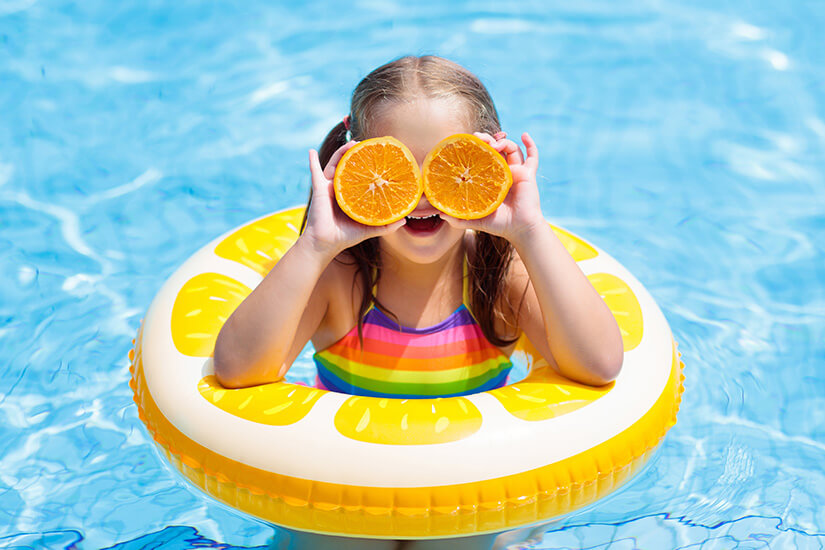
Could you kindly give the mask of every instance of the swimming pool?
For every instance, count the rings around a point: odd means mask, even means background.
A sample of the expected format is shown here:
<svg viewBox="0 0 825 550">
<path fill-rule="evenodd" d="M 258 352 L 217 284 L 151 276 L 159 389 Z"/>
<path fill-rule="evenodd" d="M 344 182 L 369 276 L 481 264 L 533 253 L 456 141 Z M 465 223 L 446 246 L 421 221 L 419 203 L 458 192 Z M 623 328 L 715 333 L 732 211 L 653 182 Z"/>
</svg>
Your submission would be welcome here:
<svg viewBox="0 0 825 550">
<path fill-rule="evenodd" d="M 622 4 L 588 3 L 575 7 L 423 2 L 412 8 L 386 1 L 353 2 L 344 12 L 333 3 L 222 6 L 214 4 L 74 3 L 1 0 L 0 13 L 0 547 L 65 548 L 245 548 L 265 545 L 272 530 L 194 491 L 165 466 L 139 422 L 127 383 L 129 343 L 152 296 L 177 265 L 209 239 L 255 216 L 306 200 L 306 149 L 316 145 L 346 111 L 348 95 L 365 72 L 402 53 L 436 53 L 459 61 L 482 78 L 496 101 L 505 128 L 514 133 L 529 130 L 541 148 L 540 180 L 544 214 L 605 249 L 630 269 L 650 290 L 669 320 L 687 365 L 686 391 L 678 422 L 646 473 L 616 495 L 551 527 L 538 548 L 821 548 L 825 541 L 825 100 L 825 52 L 820 44 L 825 8 L 816 2 L 725 4 L 702 2 Z"/>
</svg>

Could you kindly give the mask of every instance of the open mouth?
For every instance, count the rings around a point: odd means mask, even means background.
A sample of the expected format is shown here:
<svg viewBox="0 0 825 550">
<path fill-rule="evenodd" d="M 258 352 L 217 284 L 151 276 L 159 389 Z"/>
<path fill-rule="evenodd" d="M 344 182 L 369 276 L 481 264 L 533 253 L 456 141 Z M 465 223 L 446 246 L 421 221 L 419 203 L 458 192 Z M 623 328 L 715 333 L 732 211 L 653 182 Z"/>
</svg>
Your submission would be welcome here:
<svg viewBox="0 0 825 550">
<path fill-rule="evenodd" d="M 444 221 L 440 218 L 438 214 L 420 217 L 418 216 L 406 216 L 406 228 L 414 232 L 429 232 L 438 229 Z"/>
</svg>

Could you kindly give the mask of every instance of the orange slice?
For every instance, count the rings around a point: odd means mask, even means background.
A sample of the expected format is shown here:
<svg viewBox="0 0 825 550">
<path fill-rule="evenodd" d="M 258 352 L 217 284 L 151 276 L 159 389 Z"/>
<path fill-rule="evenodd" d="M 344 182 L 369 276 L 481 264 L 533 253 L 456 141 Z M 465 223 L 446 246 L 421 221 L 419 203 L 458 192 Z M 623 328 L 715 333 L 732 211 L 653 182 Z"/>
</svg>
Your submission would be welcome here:
<svg viewBox="0 0 825 550">
<path fill-rule="evenodd" d="M 397 139 L 390 137 L 380 137 L 363 141 L 354 146 L 345 153 L 337 166 L 334 178 L 334 187 L 336 199 L 342 210 L 351 218 L 363 224 L 374 226 L 385 225 L 401 219 L 414 210 L 423 192 L 418 164 L 409 149 Z"/>
<path fill-rule="evenodd" d="M 504 200 L 512 183 L 512 174 L 504 158 L 488 144 L 473 135 L 465 134 L 456 134 L 441 141 L 432 149 L 425 159 L 422 170 L 424 193 L 430 203 L 438 209 L 453 217 L 464 219 L 478 219 L 491 214 Z"/>
</svg>

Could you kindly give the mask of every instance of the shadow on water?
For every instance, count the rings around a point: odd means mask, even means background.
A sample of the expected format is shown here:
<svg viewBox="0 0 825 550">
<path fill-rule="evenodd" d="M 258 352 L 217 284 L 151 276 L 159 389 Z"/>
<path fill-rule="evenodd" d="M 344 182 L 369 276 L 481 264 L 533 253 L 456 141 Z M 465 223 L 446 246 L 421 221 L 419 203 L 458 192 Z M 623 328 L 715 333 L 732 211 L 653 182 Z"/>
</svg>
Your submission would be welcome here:
<svg viewBox="0 0 825 550">
<path fill-rule="evenodd" d="M 587 549 L 636 550 L 656 548 L 688 549 L 715 548 L 758 549 L 772 548 L 817 549 L 825 546 L 825 533 L 810 533 L 783 525 L 781 517 L 749 516 L 712 525 L 703 525 L 681 517 L 673 517 L 668 514 L 657 514 L 615 523 L 588 523 L 574 524 L 547 531 L 540 543 L 532 545 L 515 544 L 510 550 L 562 550 Z M 204 537 L 192 526 L 169 526 L 162 530 L 111 546 L 104 550 L 186 550 L 202 548 L 225 550 L 266 550 L 274 546 L 283 531 L 277 529 L 267 546 L 234 546 Z M 80 550 L 85 549 L 82 532 L 73 530 L 14 535 L 0 539 L 0 547 L 11 550 L 44 549 Z"/>
</svg>

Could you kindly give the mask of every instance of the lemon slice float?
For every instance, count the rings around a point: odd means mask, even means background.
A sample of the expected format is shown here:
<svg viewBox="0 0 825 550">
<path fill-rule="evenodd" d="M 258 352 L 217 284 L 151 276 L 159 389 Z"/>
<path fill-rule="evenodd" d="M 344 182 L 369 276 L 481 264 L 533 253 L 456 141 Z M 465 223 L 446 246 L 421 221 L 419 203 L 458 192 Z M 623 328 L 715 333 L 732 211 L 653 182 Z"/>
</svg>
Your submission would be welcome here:
<svg viewBox="0 0 825 550">
<path fill-rule="evenodd" d="M 675 421 L 682 389 L 681 363 L 665 318 L 643 286 L 608 254 L 561 228 L 553 229 L 612 310 L 621 328 L 625 347 L 624 367 L 616 382 L 595 389 L 559 377 L 523 338 L 515 353 L 532 367 L 527 379 L 493 391 L 461 397 L 407 400 L 348 396 L 284 382 L 234 390 L 222 389 L 214 379 L 210 357 L 218 331 L 227 317 L 296 239 L 303 209 L 295 208 L 257 219 L 216 239 L 184 262 L 162 287 L 147 312 L 130 355 L 133 389 L 141 418 L 169 461 L 198 487 L 223 502 L 268 521 L 294 529 L 347 536 L 390 538 L 440 538 L 501 531 L 546 521 L 581 508 L 616 489 L 642 467 Z"/>
</svg>

